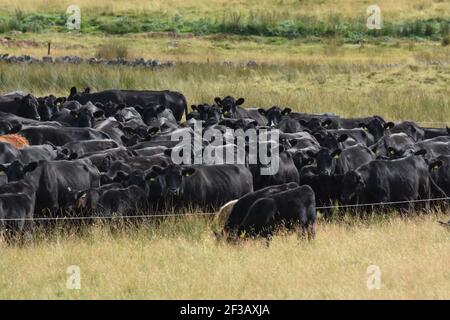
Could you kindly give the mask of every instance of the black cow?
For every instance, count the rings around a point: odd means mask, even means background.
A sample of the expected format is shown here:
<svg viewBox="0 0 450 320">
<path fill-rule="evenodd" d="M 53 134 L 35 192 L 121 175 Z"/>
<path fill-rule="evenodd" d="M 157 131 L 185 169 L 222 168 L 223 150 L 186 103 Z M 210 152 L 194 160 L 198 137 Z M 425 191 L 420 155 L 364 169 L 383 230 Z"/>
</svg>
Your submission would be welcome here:
<svg viewBox="0 0 450 320">
<path fill-rule="evenodd" d="M 443 192 L 435 183 L 430 175 L 428 165 L 422 156 L 418 155 L 413 155 L 405 158 L 394 160 L 376 160 L 364 165 L 353 171 L 347 173 L 344 178 L 343 185 L 343 203 L 348 204 L 358 203 L 361 204 L 367 204 L 406 201 L 394 207 L 403 208 L 411 208 L 415 206 L 407 201 L 430 199 L 433 195 L 439 197 L 443 196 Z M 429 209 L 429 203 L 427 200 L 419 205 Z"/>
<path fill-rule="evenodd" d="M 170 165 L 164 168 L 159 166 L 154 166 L 146 176 L 150 187 L 150 196 L 155 200 L 159 200 L 163 198 L 169 200 L 180 200 L 185 205 L 190 205 L 209 208 L 214 207 L 218 207 L 229 201 L 240 197 L 249 192 L 253 191 L 253 185 L 252 176 L 249 170 L 243 166 L 227 164 L 223 165 L 196 165 L 188 166 Z"/>
<path fill-rule="evenodd" d="M 245 98 L 240 98 L 236 100 L 233 96 L 227 96 L 222 99 L 220 97 L 216 97 L 214 100 L 218 106 L 222 107 L 222 112 L 225 117 L 230 118 L 243 119 L 250 118 L 257 121 L 258 125 L 262 125 L 262 126 L 266 125 L 268 121 L 266 117 L 260 112 L 260 108 L 244 108 L 240 106 L 245 102 Z"/>
<path fill-rule="evenodd" d="M 165 90 L 163 91 L 137 90 L 118 90 L 114 89 L 101 91 L 90 94 L 90 90 L 85 90 L 85 92 L 77 92 L 76 88 L 72 87 L 69 95 L 68 100 L 75 100 L 83 104 L 90 102 L 95 103 L 99 102 L 103 104 L 111 102 L 119 105 L 124 104 L 128 106 L 133 107 L 137 105 L 141 106 L 154 105 L 162 105 L 172 110 L 174 116 L 177 121 L 181 120 L 184 111 L 187 117 L 187 105 L 186 98 L 179 92 Z"/>
<path fill-rule="evenodd" d="M 432 178 L 440 188 L 444 191 L 447 196 L 450 196 L 450 155 L 446 155 L 444 156 L 440 156 L 430 161 L 429 167 Z"/>
<path fill-rule="evenodd" d="M 231 239 L 237 236 L 241 237 L 252 236 L 262 236 L 270 238 L 277 227 L 284 227 L 291 229 L 298 225 L 302 228 L 302 236 L 307 234 L 309 239 L 315 238 L 315 224 L 316 218 L 315 199 L 313 190 L 308 186 L 299 186 L 295 183 L 285 184 L 272 186 L 253 192 L 249 193 L 238 200 L 234 206 L 224 226 L 224 233 Z"/>
<path fill-rule="evenodd" d="M 0 101 L 0 112 L 10 113 L 18 116 L 32 119 L 37 120 L 41 120 L 38 111 L 38 102 L 36 98 L 29 94 L 23 97 L 16 97 L 12 100 Z"/>
<path fill-rule="evenodd" d="M 65 200 L 68 192 L 76 190 L 83 190 L 94 187 L 100 186 L 100 175 L 98 170 L 89 161 L 85 160 L 65 161 L 67 160 L 55 161 L 44 161 L 38 163 L 34 162 L 24 166 L 20 162 L 16 161 L 7 166 L 0 166 L 0 170 L 4 170 L 10 182 L 23 179 L 31 185 L 33 190 L 36 190 L 36 200 L 35 211 L 39 216 L 45 208 L 53 212 L 66 206 Z"/>
</svg>

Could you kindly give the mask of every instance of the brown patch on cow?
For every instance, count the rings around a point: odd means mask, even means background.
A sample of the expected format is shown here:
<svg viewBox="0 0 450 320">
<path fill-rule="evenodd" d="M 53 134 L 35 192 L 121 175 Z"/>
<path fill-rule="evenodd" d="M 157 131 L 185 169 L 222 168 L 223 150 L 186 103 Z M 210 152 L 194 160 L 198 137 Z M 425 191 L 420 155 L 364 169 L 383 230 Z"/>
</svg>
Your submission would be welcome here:
<svg viewBox="0 0 450 320">
<path fill-rule="evenodd" d="M 24 137 L 20 135 L 16 134 L 8 134 L 6 135 L 0 135 L 0 142 L 5 142 L 10 144 L 15 147 L 15 148 L 20 149 L 30 146 L 29 141 Z"/>
</svg>

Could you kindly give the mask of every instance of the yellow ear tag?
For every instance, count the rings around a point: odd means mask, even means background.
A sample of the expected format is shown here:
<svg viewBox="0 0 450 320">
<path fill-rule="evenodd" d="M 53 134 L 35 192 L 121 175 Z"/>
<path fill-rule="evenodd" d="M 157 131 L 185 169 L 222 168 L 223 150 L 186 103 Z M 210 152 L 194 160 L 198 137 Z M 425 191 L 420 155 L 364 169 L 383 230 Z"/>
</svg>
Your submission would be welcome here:
<svg viewBox="0 0 450 320">
<path fill-rule="evenodd" d="M 335 159 L 339 159 L 340 157 L 339 153 L 338 155 L 337 153 L 334 157 Z"/>
<path fill-rule="evenodd" d="M 85 198 L 87 194 L 85 192 L 81 197 L 81 198 Z"/>
<path fill-rule="evenodd" d="M 0 171 L 0 176 L 5 175 L 5 172 L 4 171 Z"/>
</svg>

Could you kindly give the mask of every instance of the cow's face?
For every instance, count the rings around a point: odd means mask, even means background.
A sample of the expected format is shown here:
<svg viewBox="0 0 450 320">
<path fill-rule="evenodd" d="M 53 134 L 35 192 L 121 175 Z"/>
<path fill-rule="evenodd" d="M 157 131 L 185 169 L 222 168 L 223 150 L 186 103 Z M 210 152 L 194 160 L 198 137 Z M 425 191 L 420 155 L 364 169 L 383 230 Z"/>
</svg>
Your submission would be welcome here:
<svg viewBox="0 0 450 320">
<path fill-rule="evenodd" d="M 207 104 L 203 104 L 196 106 L 192 106 L 192 109 L 197 112 L 198 112 L 199 116 L 199 120 L 207 121 L 210 123 L 217 123 L 221 120 L 222 116 L 222 110 L 220 107 L 216 106 L 211 106 Z"/>
<path fill-rule="evenodd" d="M 348 139 L 348 135 L 344 134 L 343 134 L 336 138 L 334 135 L 328 132 L 325 132 L 321 131 L 323 132 L 318 132 L 314 134 L 314 136 L 320 145 L 321 147 L 326 148 L 330 150 L 336 150 L 340 148 L 340 143 L 341 143 Z"/>
<path fill-rule="evenodd" d="M 36 98 L 29 94 L 21 98 L 17 97 L 16 96 L 15 101 L 19 106 L 18 111 L 18 115 L 23 117 L 32 119 L 36 120 L 40 120 L 40 117 L 38 112 L 38 108 L 39 104 Z"/>
<path fill-rule="evenodd" d="M 377 141 L 383 137 L 385 130 L 384 123 L 381 119 L 377 118 L 375 118 L 366 124 L 363 123 L 359 124 L 359 127 L 364 129 L 374 136 L 375 140 L 376 141 Z"/>
<path fill-rule="evenodd" d="M 341 149 L 337 149 L 331 153 L 329 149 L 324 148 L 319 151 L 316 155 L 316 160 L 318 173 L 324 175 L 330 175 L 334 173 L 335 171 L 336 163 L 339 158 L 341 153 Z"/>
<path fill-rule="evenodd" d="M 261 108 L 257 111 L 268 118 L 268 124 L 266 125 L 274 127 L 279 125 L 283 118 L 283 116 L 289 114 L 292 110 L 289 108 L 282 109 L 276 106 L 270 107 L 267 111 Z"/>
<path fill-rule="evenodd" d="M 231 118 L 235 117 L 237 106 L 241 105 L 245 102 L 245 98 L 240 98 L 236 100 L 235 98 L 230 96 L 226 96 L 226 97 L 222 99 L 218 97 L 217 96 L 214 100 L 218 106 L 222 108 L 222 112 L 225 117 L 227 117 Z"/>
<path fill-rule="evenodd" d="M 95 119 L 96 118 L 103 116 L 104 113 L 103 110 L 100 110 L 93 112 L 87 108 L 82 108 L 78 110 L 71 110 L 70 114 L 74 120 L 78 127 L 92 127 Z"/>
<path fill-rule="evenodd" d="M 0 174 L 6 174 L 7 178 L 8 178 L 8 182 L 18 181 L 23 179 L 24 178 L 26 173 L 35 170 L 37 166 L 37 162 L 33 162 L 27 165 L 23 165 L 21 162 L 16 160 L 12 163 L 8 165 L 1 165 L 0 163 Z"/>
<path fill-rule="evenodd" d="M 191 167 L 183 167 L 176 165 L 170 165 L 165 168 L 158 166 L 153 166 L 149 173 L 146 176 L 146 180 L 148 181 L 150 188 L 150 193 L 164 197 L 165 196 L 177 196 L 180 194 L 183 177 L 189 176 L 195 173 L 195 169 Z"/>
<path fill-rule="evenodd" d="M 363 179 L 359 173 L 352 171 L 345 174 L 343 181 L 343 186 L 342 197 L 341 201 L 345 204 L 353 204 L 357 202 L 357 198 L 361 191 L 364 187 L 364 183 Z"/>
</svg>

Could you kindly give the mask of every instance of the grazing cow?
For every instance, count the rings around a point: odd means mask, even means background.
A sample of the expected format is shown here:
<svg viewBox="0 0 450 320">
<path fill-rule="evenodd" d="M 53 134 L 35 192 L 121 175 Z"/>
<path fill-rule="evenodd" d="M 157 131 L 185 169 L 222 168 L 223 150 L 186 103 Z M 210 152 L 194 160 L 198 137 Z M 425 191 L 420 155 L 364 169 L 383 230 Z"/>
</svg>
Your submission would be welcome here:
<svg viewBox="0 0 450 320">
<path fill-rule="evenodd" d="M 153 166 L 146 177 L 150 187 L 150 197 L 157 201 L 161 199 L 172 200 L 180 200 L 181 203 L 195 206 L 211 208 L 220 206 L 229 201 L 240 197 L 249 192 L 253 191 L 253 185 L 251 172 L 243 166 L 226 164 L 224 165 L 198 165 L 186 166 L 170 165 L 164 168 L 159 166 Z"/>
<path fill-rule="evenodd" d="M 271 237 L 276 228 L 281 226 L 290 229 L 294 228 L 296 225 L 300 225 L 303 237 L 306 233 L 309 239 L 315 238 L 315 225 L 316 219 L 315 198 L 313 190 L 308 186 L 299 186 L 295 183 L 289 183 L 287 184 L 271 186 L 254 192 L 249 193 L 238 200 L 234 205 L 224 227 L 224 233 L 231 239 L 236 237 L 255 236 Z"/>
<path fill-rule="evenodd" d="M 14 147 L 18 149 L 21 149 L 29 146 L 30 145 L 27 139 L 24 137 L 20 135 L 16 134 L 9 134 L 5 135 L 0 135 L 0 142 L 4 142 L 8 143 Z"/>
<path fill-rule="evenodd" d="M 187 118 L 187 105 L 186 98 L 179 92 L 164 90 L 165 91 L 135 90 L 108 90 L 92 93 L 91 94 L 89 89 L 84 92 L 77 92 L 76 87 L 72 87 L 69 95 L 68 100 L 75 100 L 83 104 L 90 102 L 95 103 L 99 102 L 105 104 L 110 102 L 118 105 L 123 104 L 132 107 L 136 106 L 161 105 L 165 106 L 171 110 L 176 120 L 180 122 L 184 111 Z"/>
<path fill-rule="evenodd" d="M 428 165 L 422 156 L 418 155 L 413 155 L 405 158 L 394 160 L 376 160 L 364 165 L 353 171 L 347 173 L 344 178 L 343 185 L 343 203 L 348 204 L 358 203 L 367 204 L 405 201 L 405 202 L 424 199 L 429 199 L 433 196 L 441 197 L 444 193 L 435 183 L 430 175 Z M 412 208 L 414 204 L 407 203 L 395 205 L 399 208 Z M 429 205 L 429 201 L 424 201 L 421 205 L 428 209 Z"/>
<path fill-rule="evenodd" d="M 32 119 L 37 120 L 41 120 L 37 109 L 38 107 L 38 102 L 36 98 L 29 94 L 23 97 L 16 97 L 12 100 L 0 101 L 0 112 L 10 113 L 18 116 Z"/>
</svg>

